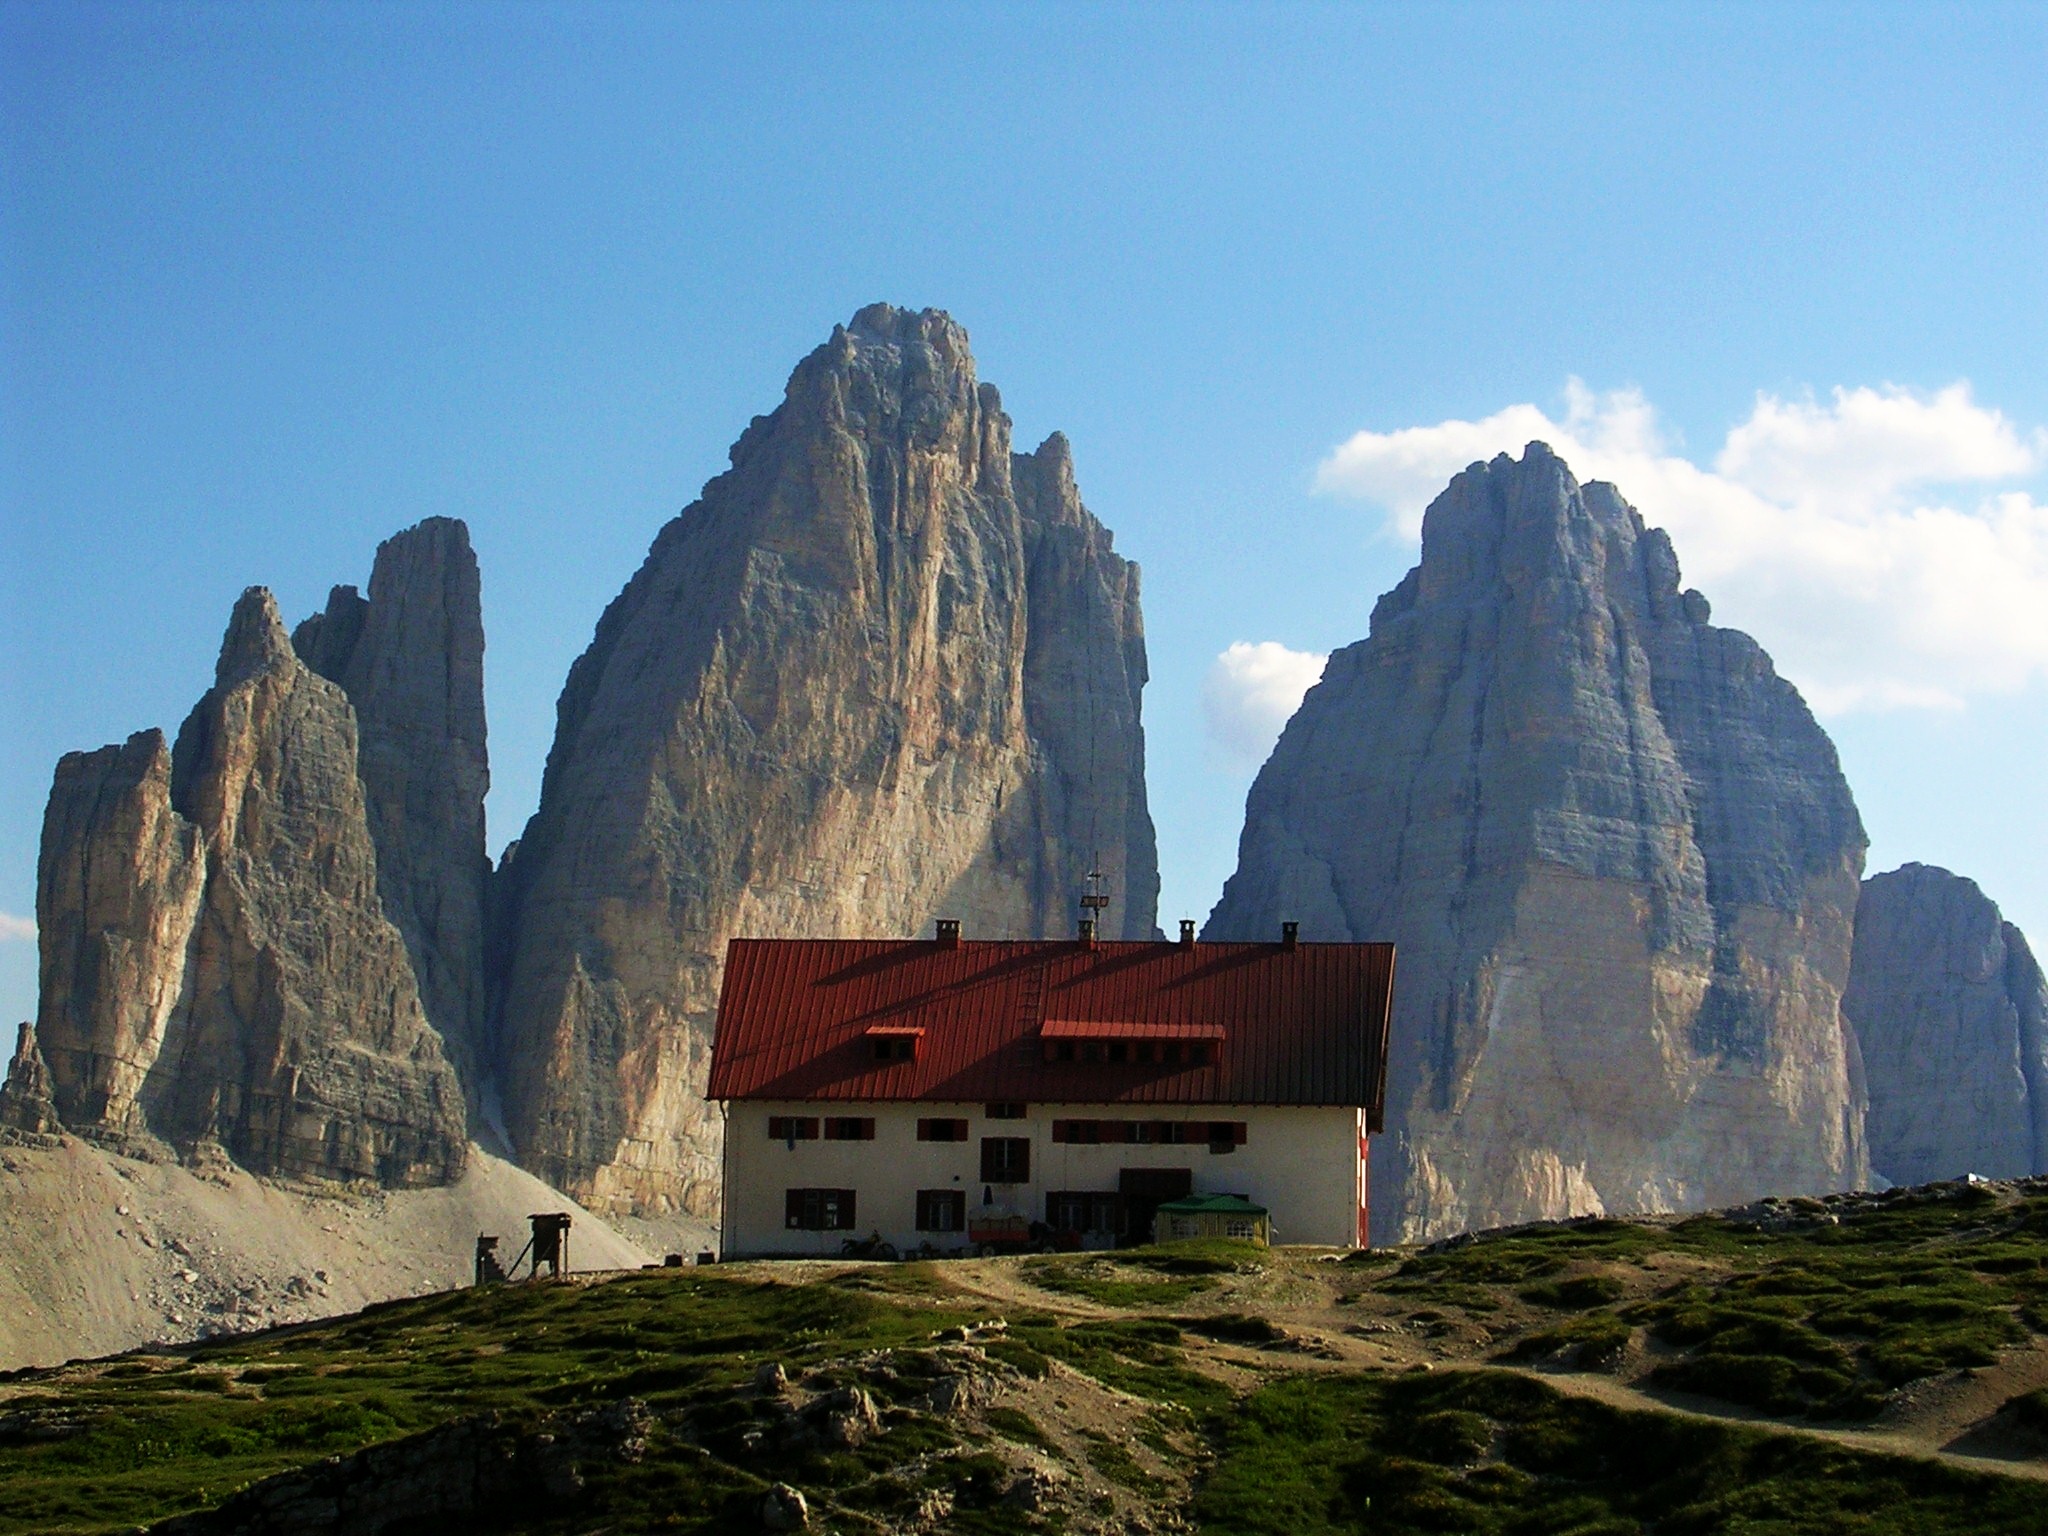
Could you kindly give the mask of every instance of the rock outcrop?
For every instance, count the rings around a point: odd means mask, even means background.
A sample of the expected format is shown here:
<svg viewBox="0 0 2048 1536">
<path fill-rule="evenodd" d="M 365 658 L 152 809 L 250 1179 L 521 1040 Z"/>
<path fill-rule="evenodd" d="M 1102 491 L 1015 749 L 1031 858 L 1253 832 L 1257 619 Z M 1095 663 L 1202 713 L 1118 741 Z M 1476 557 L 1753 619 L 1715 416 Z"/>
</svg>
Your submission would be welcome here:
<svg viewBox="0 0 2048 1536">
<path fill-rule="evenodd" d="M 147 729 L 122 744 L 64 756 L 57 765 L 42 832 L 37 901 L 40 970 L 37 1036 L 52 1075 L 57 1111 L 68 1128 L 118 1142 L 147 1134 L 142 1115 L 143 1084 L 159 1058 L 173 1014 L 188 1003 L 183 987 L 204 891 L 206 861 L 198 829 L 171 807 L 172 753 L 161 731 Z"/>
<path fill-rule="evenodd" d="M 1563 1214 L 1697 1208 L 1853 1185 L 1866 1176 L 1859 1066 L 1841 1015 L 1865 837 L 1830 741 L 1750 637 L 1709 624 L 1705 598 L 1680 590 L 1674 550 L 1607 484 L 1579 485 L 1547 447 L 1533 443 L 1519 462 L 1503 456 L 1459 474 L 1426 514 L 1421 563 L 1375 606 L 1369 638 L 1333 654 L 1250 791 L 1238 866 L 1206 928 L 1212 938 L 1265 937 L 1298 918 L 1304 940 L 1392 940 L 1398 947 L 1387 1129 L 1372 1162 L 1376 1236 L 1421 1237 Z"/>
<path fill-rule="evenodd" d="M 479 573 L 463 522 L 433 517 L 387 540 L 378 548 L 367 600 L 352 586 L 334 587 L 324 612 L 306 619 L 293 633 L 294 648 L 308 666 L 343 689 L 357 714 L 358 760 L 384 912 L 403 936 L 426 1011 L 472 1096 L 480 1085 L 485 1059 L 484 909 L 491 868 L 486 846 L 484 803 L 489 781 L 483 677 L 484 642 Z"/>
<path fill-rule="evenodd" d="M 53 1083 L 35 1036 L 33 1025 L 25 1021 L 18 1026 L 17 1043 L 4 1080 L 0 1082 L 0 1131 L 19 1132 L 32 1137 L 50 1134 L 62 1128 L 55 1108 Z"/>
<path fill-rule="evenodd" d="M 1911 863 L 1863 882 L 1856 920 L 1854 958 L 1842 1006 L 1859 1042 L 1868 1082 L 1867 1134 L 1873 1170 L 1897 1185 L 1915 1184 L 1973 1173 L 1998 1180 L 2048 1171 L 2048 985 L 2023 936 L 1973 881 L 1936 867 Z"/>
<path fill-rule="evenodd" d="M 173 752 L 156 731 L 60 762 L 44 827 L 37 902 L 42 968 L 37 1031 L 65 1128 L 114 1140 L 161 1141 L 183 1152 L 213 1143 L 256 1173 L 405 1185 L 446 1182 L 462 1171 L 466 1141 L 461 1090 L 423 1011 L 403 938 L 384 916 L 357 757 L 356 717 L 344 692 L 299 661 L 268 592 L 252 587 L 235 606 L 212 687 L 185 722 Z"/>
<path fill-rule="evenodd" d="M 503 866 L 501 1058 L 509 1126 L 524 1165 L 601 1209 L 705 1209 L 716 1196 L 717 1130 L 701 1098 L 720 967 L 730 936 L 914 932 L 940 914 L 962 917 L 970 934 L 1030 936 L 1066 930 L 1092 858 L 1109 878 L 1105 935 L 1151 936 L 1158 878 L 1143 782 L 1139 697 L 1145 674 L 1136 574 L 1079 500 L 1064 439 L 1015 457 L 997 391 L 977 381 L 965 333 L 943 314 L 871 306 L 796 368 L 780 408 L 752 423 L 701 498 L 658 533 L 645 564 L 608 609 L 564 687 L 539 810 Z"/>
</svg>

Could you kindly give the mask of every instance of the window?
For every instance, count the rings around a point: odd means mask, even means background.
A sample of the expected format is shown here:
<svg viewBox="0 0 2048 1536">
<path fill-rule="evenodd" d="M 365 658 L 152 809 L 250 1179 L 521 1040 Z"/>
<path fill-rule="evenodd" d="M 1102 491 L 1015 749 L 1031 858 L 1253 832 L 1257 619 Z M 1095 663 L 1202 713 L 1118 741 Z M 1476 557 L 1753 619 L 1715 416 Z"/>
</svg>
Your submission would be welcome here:
<svg viewBox="0 0 2048 1536">
<path fill-rule="evenodd" d="M 1027 1107 L 1024 1103 L 1008 1102 L 992 1102 L 985 1105 L 985 1118 L 1011 1120 L 1026 1118 Z"/>
<path fill-rule="evenodd" d="M 855 1225 L 855 1191 L 846 1189 L 807 1189 L 793 1188 L 786 1190 L 786 1227 L 791 1229 L 828 1231 L 853 1229 Z"/>
<path fill-rule="evenodd" d="M 1246 1124 L 1241 1122 L 1122 1120 L 1063 1120 L 1052 1121 L 1051 1138 L 1055 1143 L 1068 1144 L 1191 1145 L 1206 1142 L 1212 1152 L 1228 1152 L 1246 1142 Z"/>
<path fill-rule="evenodd" d="M 877 1061 L 907 1061 L 915 1059 L 917 1037 L 909 1034 L 877 1035 L 872 1037 L 873 1055 Z"/>
<path fill-rule="evenodd" d="M 1123 1123 L 1123 1139 L 1128 1143 L 1156 1145 L 1177 1145 L 1200 1139 L 1199 1134 L 1192 1134 L 1195 1128 L 1186 1122 L 1158 1121 L 1132 1121 Z"/>
<path fill-rule="evenodd" d="M 1047 1199 L 1047 1224 L 1056 1230 L 1083 1233 L 1113 1234 L 1121 1230 L 1118 1196 L 1105 1192 L 1048 1192 Z"/>
<path fill-rule="evenodd" d="M 1256 1240 L 1259 1234 L 1255 1222 L 1245 1219 L 1228 1219 L 1225 1224 L 1225 1236 L 1229 1238 L 1252 1240 Z"/>
<path fill-rule="evenodd" d="M 1180 1216 L 1171 1216 L 1168 1223 L 1170 1237 L 1174 1239 L 1184 1239 L 1197 1237 L 1201 1235 L 1198 1222 L 1192 1218 Z"/>
<path fill-rule="evenodd" d="M 1247 1137 L 1247 1125 L 1243 1122 L 1211 1122 L 1208 1126 L 1208 1149 L 1213 1154 L 1226 1154 L 1234 1152 L 1238 1146 L 1245 1144 Z"/>
<path fill-rule="evenodd" d="M 1208 1065 L 1213 1059 L 1214 1041 L 1126 1039 L 1104 1037 L 1092 1039 L 1060 1038 L 1042 1041 L 1042 1059 L 1049 1064 L 1078 1062 L 1119 1065 L 1169 1066 Z"/>
<path fill-rule="evenodd" d="M 944 1142 L 965 1142 L 968 1138 L 968 1123 L 967 1119 L 943 1118 L 920 1118 L 917 1123 L 917 1139 L 921 1141 Z"/>
<path fill-rule="evenodd" d="M 824 1139 L 838 1141 L 865 1141 L 874 1139 L 874 1119 L 867 1117 L 829 1117 L 824 1122 Z"/>
<path fill-rule="evenodd" d="M 919 1190 L 916 1196 L 916 1230 L 930 1232 L 957 1233 L 965 1230 L 965 1195 L 962 1190 Z"/>
<path fill-rule="evenodd" d="M 986 1183 L 1023 1183 L 1029 1181 L 1030 1153 L 1031 1143 L 1028 1137 L 984 1137 L 981 1142 L 981 1179 Z"/>
<path fill-rule="evenodd" d="M 817 1139 L 819 1132 L 819 1121 L 816 1117 L 770 1116 L 768 1122 L 768 1135 L 770 1139 L 781 1140 L 793 1145 L 795 1141 Z"/>
</svg>

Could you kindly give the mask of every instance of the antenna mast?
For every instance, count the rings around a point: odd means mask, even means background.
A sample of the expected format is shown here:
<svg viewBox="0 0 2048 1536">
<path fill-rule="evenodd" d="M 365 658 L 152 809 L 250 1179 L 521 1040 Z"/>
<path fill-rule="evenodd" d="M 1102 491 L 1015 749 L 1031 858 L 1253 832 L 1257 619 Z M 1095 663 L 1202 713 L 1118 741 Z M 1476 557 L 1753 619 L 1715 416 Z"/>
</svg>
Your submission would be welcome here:
<svg viewBox="0 0 2048 1536">
<path fill-rule="evenodd" d="M 1111 901 L 1105 889 L 1106 878 L 1099 866 L 1099 849 L 1091 861 L 1091 867 L 1086 877 L 1087 889 L 1080 899 L 1081 915 L 1084 921 L 1093 919 L 1097 913 L 1106 910 Z"/>
</svg>

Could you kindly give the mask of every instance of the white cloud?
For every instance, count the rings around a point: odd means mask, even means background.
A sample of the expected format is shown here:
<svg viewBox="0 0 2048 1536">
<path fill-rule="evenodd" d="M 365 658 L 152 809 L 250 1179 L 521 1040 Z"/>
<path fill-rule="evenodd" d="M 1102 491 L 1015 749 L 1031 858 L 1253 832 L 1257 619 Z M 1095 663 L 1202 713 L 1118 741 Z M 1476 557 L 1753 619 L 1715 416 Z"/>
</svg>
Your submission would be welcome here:
<svg viewBox="0 0 2048 1536">
<path fill-rule="evenodd" d="M 1964 383 L 1925 396 L 1897 388 L 1836 390 L 1829 404 L 1759 394 L 1749 417 L 1731 431 L 1709 470 L 1667 445 L 1652 406 L 1634 389 L 1598 395 L 1572 380 L 1561 420 L 1530 405 L 1513 406 L 1477 422 L 1454 421 L 1386 433 L 1361 432 L 1335 450 L 1317 470 L 1316 489 L 1379 504 L 1394 532 L 1415 539 L 1428 500 L 1466 464 L 1539 438 L 1549 442 L 1582 480 L 1610 480 L 1653 523 L 1671 532 L 1687 578 L 1714 599 L 1718 620 L 1752 631 L 1822 712 L 1895 707 L 1958 707 L 1972 694 L 2011 692 L 2048 673 L 2048 506 L 2015 482 L 2048 465 L 2048 434 L 2025 435 L 1998 411 L 1978 405 Z"/>
<path fill-rule="evenodd" d="M 1534 405 L 1516 405 L 1477 422 L 1449 421 L 1430 427 L 1413 427 L 1382 434 L 1362 430 L 1340 447 L 1318 467 L 1313 488 L 1319 492 L 1354 496 L 1380 503 L 1395 513 L 1402 534 L 1418 539 L 1423 510 L 1443 488 L 1450 475 L 1474 461 L 1493 457 L 1505 443 L 1523 444 L 1558 428 Z"/>
<path fill-rule="evenodd" d="M 2039 459 L 2000 412 L 1975 405 L 1967 385 L 1958 383 L 1924 399 L 1900 390 L 1835 389 L 1833 406 L 1822 406 L 1811 400 L 1787 402 L 1760 393 L 1750 419 L 1731 431 L 1714 467 L 1719 474 L 1781 503 L 1824 502 L 1871 505 L 1917 486 L 1963 481 L 1991 481 L 2027 475 Z"/>
<path fill-rule="evenodd" d="M 1238 641 L 1217 656 L 1205 682 L 1203 697 L 1204 716 L 1212 740 L 1234 768 L 1257 767 L 1268 755 L 1279 734 L 1309 688 L 1320 678 L 1327 655 L 1292 650 L 1275 641 L 1250 642 Z"/>
<path fill-rule="evenodd" d="M 14 941 L 34 942 L 37 930 L 33 920 L 0 911 L 0 942 Z"/>
</svg>

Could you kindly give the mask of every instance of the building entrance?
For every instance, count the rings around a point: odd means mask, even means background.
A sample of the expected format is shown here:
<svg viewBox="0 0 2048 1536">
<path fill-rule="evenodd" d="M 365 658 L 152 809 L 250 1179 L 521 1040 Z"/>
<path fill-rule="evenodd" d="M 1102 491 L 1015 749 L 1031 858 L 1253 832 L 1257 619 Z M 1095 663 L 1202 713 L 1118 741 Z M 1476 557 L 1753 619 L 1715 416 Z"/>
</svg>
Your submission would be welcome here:
<svg viewBox="0 0 2048 1536">
<path fill-rule="evenodd" d="M 1119 1191 L 1125 1219 L 1118 1246 L 1133 1246 L 1152 1242 L 1156 1211 L 1163 1202 L 1184 1198 L 1191 1193 L 1192 1173 L 1188 1168 L 1153 1169 L 1127 1168 L 1120 1171 Z"/>
</svg>

